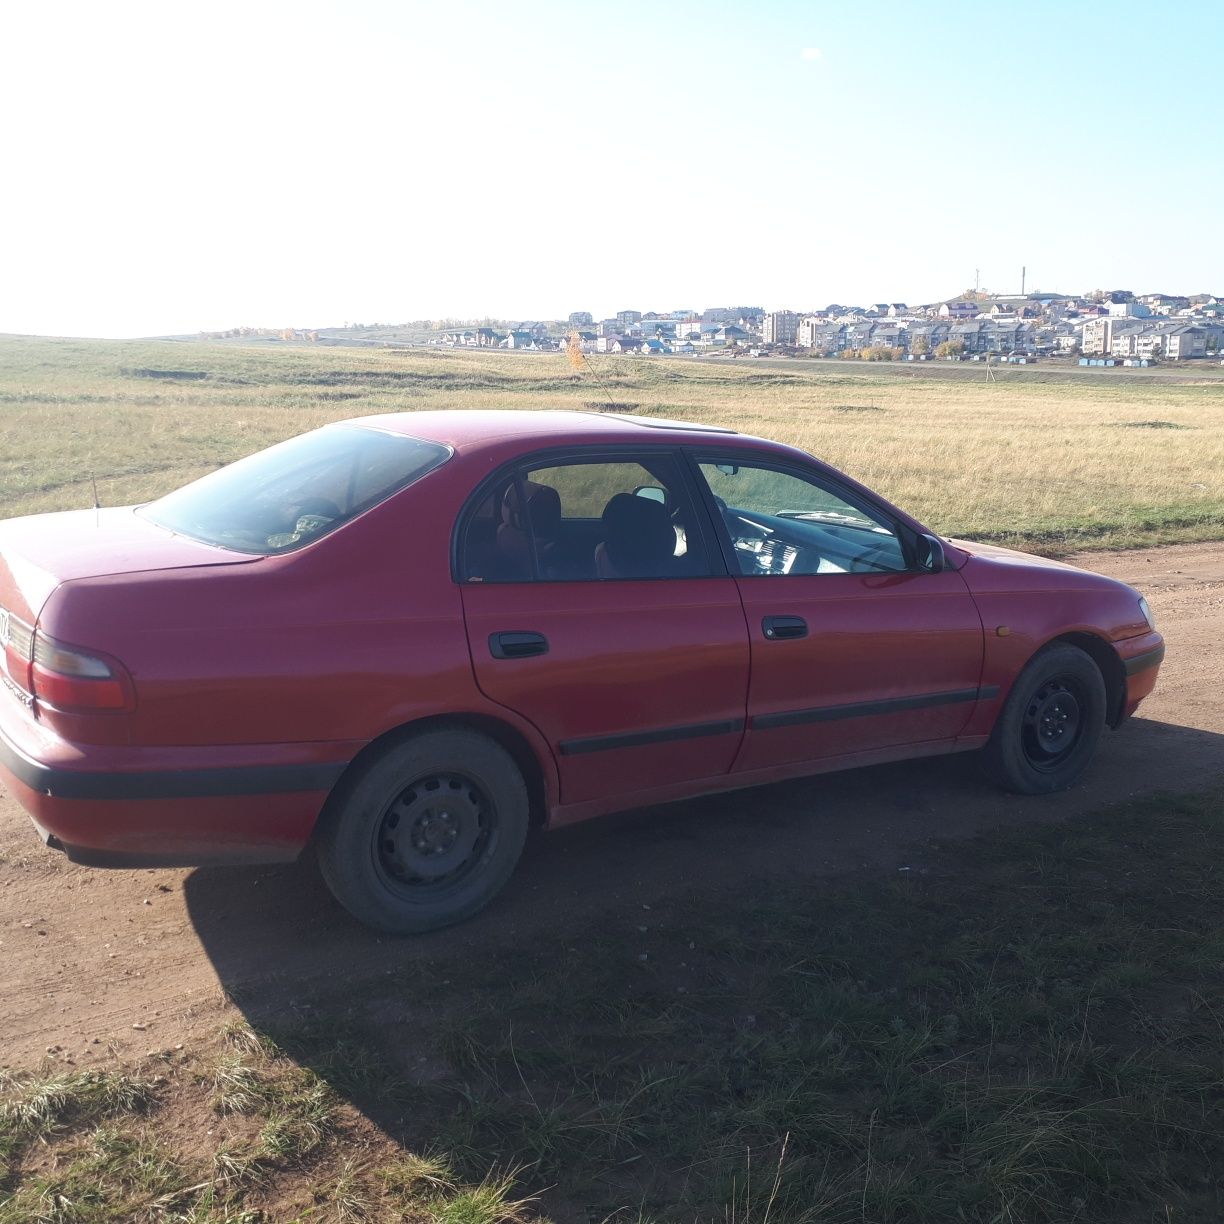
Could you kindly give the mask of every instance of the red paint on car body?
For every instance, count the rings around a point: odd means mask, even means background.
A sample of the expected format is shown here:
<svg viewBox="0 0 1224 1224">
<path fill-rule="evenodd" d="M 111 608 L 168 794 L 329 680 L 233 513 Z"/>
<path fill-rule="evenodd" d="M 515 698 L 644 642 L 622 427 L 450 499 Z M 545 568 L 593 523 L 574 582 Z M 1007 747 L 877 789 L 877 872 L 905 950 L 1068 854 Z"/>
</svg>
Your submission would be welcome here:
<svg viewBox="0 0 1224 1224">
<path fill-rule="evenodd" d="M 253 555 L 173 533 L 130 508 L 37 516 L 0 523 L 0 617 L 76 648 L 118 661 L 134 688 L 130 709 L 62 710 L 32 694 L 15 664 L 0 679 L 0 778 L 30 813 L 43 836 L 84 860 L 139 862 L 275 861 L 295 856 L 308 841 L 326 799 L 354 762 L 403 729 L 452 723 L 481 729 L 512 748 L 531 779 L 542 819 L 556 825 L 630 806 L 868 763 L 971 749 L 984 744 L 1018 673 L 1041 647 L 1060 638 L 1083 642 L 1116 671 L 1114 723 L 1131 714 L 1155 683 L 1162 645 L 1129 586 L 1064 565 L 972 543 L 943 541 L 945 564 L 936 572 L 798 574 L 768 577 L 734 573 L 712 516 L 704 523 L 712 569 L 705 576 L 569 581 L 464 581 L 455 569 L 456 530 L 477 491 L 497 472 L 556 456 L 643 460 L 715 453 L 834 481 L 910 539 L 927 529 L 871 492 L 794 448 L 736 434 L 583 413 L 432 412 L 367 418 L 347 424 L 427 440 L 450 449 L 444 463 L 318 538 L 276 555 Z M 523 631 L 543 635 L 548 651 L 536 657 L 498 658 L 491 649 L 497 634 Z M 792 642 L 772 639 L 762 627 L 775 616 L 802 619 L 807 636 Z"/>
</svg>

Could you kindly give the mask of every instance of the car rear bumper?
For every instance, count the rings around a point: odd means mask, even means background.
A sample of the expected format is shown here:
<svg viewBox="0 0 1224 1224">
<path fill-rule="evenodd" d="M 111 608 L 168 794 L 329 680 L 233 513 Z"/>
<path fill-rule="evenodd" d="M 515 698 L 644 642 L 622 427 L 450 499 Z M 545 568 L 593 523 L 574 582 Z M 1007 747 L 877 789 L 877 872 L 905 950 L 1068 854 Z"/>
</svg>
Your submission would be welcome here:
<svg viewBox="0 0 1224 1224">
<path fill-rule="evenodd" d="M 1123 721 L 1134 713 L 1143 699 L 1153 691 L 1165 652 L 1163 636 L 1154 631 L 1135 638 L 1125 639 L 1114 644 L 1125 671 L 1125 692 L 1119 722 Z"/>
<path fill-rule="evenodd" d="M 324 801 L 361 744 L 250 745 L 137 749 L 70 744 L 56 738 L 23 713 L 0 723 L 0 781 L 29 814 L 44 842 L 78 862 L 115 866 L 192 865 L 286 861 L 297 856 L 310 837 Z"/>
</svg>

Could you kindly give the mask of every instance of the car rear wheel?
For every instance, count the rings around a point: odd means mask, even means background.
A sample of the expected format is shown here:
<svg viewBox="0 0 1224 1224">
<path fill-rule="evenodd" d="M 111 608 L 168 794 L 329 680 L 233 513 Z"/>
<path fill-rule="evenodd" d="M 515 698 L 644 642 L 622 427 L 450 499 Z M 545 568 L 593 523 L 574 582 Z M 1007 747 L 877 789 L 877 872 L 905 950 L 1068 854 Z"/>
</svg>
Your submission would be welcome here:
<svg viewBox="0 0 1224 1224">
<path fill-rule="evenodd" d="M 1060 643 L 1041 650 L 1020 673 L 1003 707 L 983 756 L 988 774 L 1003 788 L 1017 793 L 1032 794 L 1048 793 L 1068 788 L 1078 780 L 1093 755 L 1105 724 L 1106 690 L 1099 668 L 1087 654 L 1072 645 Z"/>
<path fill-rule="evenodd" d="M 504 886 L 520 857 L 528 829 L 529 805 L 523 777 L 509 754 L 497 744 L 476 732 L 450 730 L 422 733 L 386 750 L 349 779 L 329 804 L 316 846 L 323 877 L 341 904 L 366 925 L 392 933 L 418 933 L 460 922 L 482 909 Z"/>
</svg>

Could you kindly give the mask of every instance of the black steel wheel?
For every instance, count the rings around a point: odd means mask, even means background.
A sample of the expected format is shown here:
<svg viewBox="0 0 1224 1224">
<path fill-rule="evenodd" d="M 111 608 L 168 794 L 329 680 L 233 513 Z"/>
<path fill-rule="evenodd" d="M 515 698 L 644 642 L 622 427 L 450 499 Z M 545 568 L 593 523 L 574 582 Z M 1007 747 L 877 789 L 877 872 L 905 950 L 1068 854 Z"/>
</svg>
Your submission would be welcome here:
<svg viewBox="0 0 1224 1224">
<path fill-rule="evenodd" d="M 422 932 L 459 922 L 481 910 L 505 884 L 521 854 L 528 827 L 528 798 L 521 774 L 508 752 L 487 737 L 468 731 L 445 730 L 420 734 L 390 747 L 341 784 L 322 817 L 317 846 L 322 875 L 341 904 L 368 926 L 395 933 Z"/>
<path fill-rule="evenodd" d="M 492 847 L 497 827 L 497 806 L 485 795 L 477 782 L 462 773 L 430 773 L 410 783 L 389 804 L 374 828 L 374 855 L 377 868 L 388 887 L 419 897 L 425 889 L 438 893 L 459 884 L 478 867 L 485 852 Z"/>
<path fill-rule="evenodd" d="M 1097 663 L 1083 651 L 1068 643 L 1057 643 L 1039 652 L 1020 673 L 1001 711 L 983 756 L 989 774 L 1006 789 L 1027 794 L 1048 793 L 1069 787 L 1077 781 L 1093 755 L 1105 723 L 1106 689 Z"/>
<path fill-rule="evenodd" d="M 1023 717 L 1021 739 L 1025 759 L 1032 768 L 1041 772 L 1057 770 L 1069 754 L 1073 753 L 1085 726 L 1084 714 L 1087 703 L 1082 684 L 1075 675 L 1057 675 L 1044 682 L 1030 698 Z"/>
</svg>

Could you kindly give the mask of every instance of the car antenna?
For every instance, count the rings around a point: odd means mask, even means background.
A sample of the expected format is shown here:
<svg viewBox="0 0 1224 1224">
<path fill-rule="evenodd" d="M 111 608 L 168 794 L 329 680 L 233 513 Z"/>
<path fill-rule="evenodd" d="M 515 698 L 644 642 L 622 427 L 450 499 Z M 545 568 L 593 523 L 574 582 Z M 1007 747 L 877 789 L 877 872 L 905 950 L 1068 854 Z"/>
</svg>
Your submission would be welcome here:
<svg viewBox="0 0 1224 1224">
<path fill-rule="evenodd" d="M 96 478 L 91 475 L 91 483 L 93 495 L 93 507 L 95 511 L 95 524 L 100 526 L 100 506 Z"/>
<path fill-rule="evenodd" d="M 574 329 L 568 335 L 566 345 L 566 354 L 572 368 L 579 373 L 585 368 L 598 383 L 603 392 L 610 411 L 616 411 L 617 403 L 612 399 L 610 391 L 596 370 L 588 355 L 582 347 L 578 331 Z"/>
</svg>

